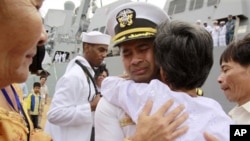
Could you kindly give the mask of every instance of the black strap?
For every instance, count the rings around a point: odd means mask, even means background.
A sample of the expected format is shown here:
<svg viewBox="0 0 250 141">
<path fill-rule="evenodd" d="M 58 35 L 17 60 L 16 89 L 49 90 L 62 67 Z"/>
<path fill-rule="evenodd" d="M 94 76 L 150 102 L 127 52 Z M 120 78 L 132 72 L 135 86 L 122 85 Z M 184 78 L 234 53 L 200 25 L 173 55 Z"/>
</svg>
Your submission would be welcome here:
<svg viewBox="0 0 250 141">
<path fill-rule="evenodd" d="M 100 93 L 98 92 L 96 84 L 92 76 L 86 67 L 87 66 L 83 66 L 85 65 L 81 64 L 79 60 L 74 61 L 80 66 L 87 75 L 91 80 L 94 86 L 95 90 L 95 94 L 96 94 Z M 89 96 L 90 96 L 90 95 L 89 94 Z"/>
<path fill-rule="evenodd" d="M 21 111 L 23 115 L 26 122 L 27 126 L 29 133 L 28 131 L 28 136 L 27 141 L 31 140 L 30 139 L 31 129 L 29 121 L 27 116 L 22 106 L 21 107 Z"/>
</svg>

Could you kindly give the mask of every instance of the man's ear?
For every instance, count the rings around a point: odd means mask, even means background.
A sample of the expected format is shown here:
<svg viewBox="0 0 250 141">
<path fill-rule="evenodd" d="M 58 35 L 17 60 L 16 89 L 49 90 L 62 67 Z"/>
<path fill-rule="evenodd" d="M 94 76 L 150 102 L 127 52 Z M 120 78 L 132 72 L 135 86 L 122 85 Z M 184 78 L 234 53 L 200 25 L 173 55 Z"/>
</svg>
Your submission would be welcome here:
<svg viewBox="0 0 250 141">
<path fill-rule="evenodd" d="M 88 44 L 86 42 L 83 46 L 83 51 L 85 52 L 87 49 Z"/>
<path fill-rule="evenodd" d="M 166 74 L 162 68 L 161 66 L 160 68 L 160 78 L 163 83 L 167 83 L 167 78 Z"/>
<path fill-rule="evenodd" d="M 92 45 L 87 43 L 84 45 L 84 52 L 88 53 L 91 49 L 92 47 Z"/>
<path fill-rule="evenodd" d="M 168 80 L 167 75 L 163 69 L 164 68 L 160 67 L 160 78 L 163 83 L 167 85 L 168 85 L 171 90 L 174 90 L 174 88 L 170 82 Z"/>
</svg>

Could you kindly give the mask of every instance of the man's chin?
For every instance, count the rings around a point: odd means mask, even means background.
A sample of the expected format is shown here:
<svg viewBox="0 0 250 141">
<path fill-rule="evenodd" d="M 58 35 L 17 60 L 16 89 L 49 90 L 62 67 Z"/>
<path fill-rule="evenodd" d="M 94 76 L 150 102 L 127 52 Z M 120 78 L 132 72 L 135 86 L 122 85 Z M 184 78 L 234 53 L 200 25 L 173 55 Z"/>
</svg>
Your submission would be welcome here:
<svg viewBox="0 0 250 141">
<path fill-rule="evenodd" d="M 150 82 L 151 79 L 145 76 L 135 76 L 131 79 L 138 83 L 146 83 Z"/>
</svg>

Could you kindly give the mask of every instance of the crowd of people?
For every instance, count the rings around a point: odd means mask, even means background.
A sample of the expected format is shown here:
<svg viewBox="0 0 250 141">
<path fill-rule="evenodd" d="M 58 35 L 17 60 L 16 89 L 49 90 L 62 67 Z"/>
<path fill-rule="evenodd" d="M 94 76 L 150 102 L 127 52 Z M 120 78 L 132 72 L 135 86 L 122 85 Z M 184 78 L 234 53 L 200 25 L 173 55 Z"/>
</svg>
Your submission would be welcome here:
<svg viewBox="0 0 250 141">
<path fill-rule="evenodd" d="M 235 20 L 234 20 L 232 15 L 228 15 L 228 19 L 227 22 L 223 21 L 224 20 L 219 21 L 215 20 L 212 22 L 212 26 L 211 26 L 205 21 L 202 25 L 202 21 L 201 20 L 197 20 L 195 24 L 201 27 L 203 27 L 210 33 L 211 33 L 213 40 L 213 46 L 216 47 L 224 47 L 230 44 L 233 40 L 235 35 L 234 36 L 235 28 Z"/>
<path fill-rule="evenodd" d="M 48 77 L 40 76 L 40 82 L 34 82 L 32 91 L 28 94 L 17 88 L 17 84 L 21 84 L 26 81 L 30 72 L 29 66 L 34 63 L 33 58 L 38 48 L 46 42 L 47 36 L 38 11 L 44 1 L 8 0 L 2 0 L 0 4 L 0 32 L 2 30 L 0 46 L 0 81 L 0 140 L 8 141 L 12 140 L 33 141 L 83 141 L 120 141 L 124 140 L 131 141 L 142 141 L 203 140 L 210 141 L 229 140 L 229 125 L 234 124 L 250 124 L 249 107 L 250 96 L 248 94 L 250 90 L 247 84 L 250 82 L 250 34 L 239 40 L 233 40 L 235 22 L 230 14 L 226 23 L 225 38 L 227 47 L 220 57 L 221 73 L 218 77 L 218 82 L 226 97 L 229 101 L 237 103 L 236 107 L 231 110 L 228 115 L 224 112 L 219 103 L 212 99 L 203 97 L 198 95 L 196 89 L 202 86 L 208 75 L 213 63 L 213 47 L 216 40 L 213 36 L 213 28 L 209 34 L 203 27 L 198 27 L 183 21 L 171 21 L 165 11 L 153 5 L 142 2 L 131 2 L 117 7 L 108 13 L 107 28 L 109 35 L 96 31 L 84 32 L 82 38 L 83 56 L 77 56 L 69 62 L 64 74 L 57 82 L 53 99 L 47 115 L 47 119 L 44 131 L 39 129 L 40 121 L 44 107 L 48 100 L 48 89 L 45 83 Z M 113 45 L 119 48 L 127 77 L 110 77 L 106 66 L 101 65 L 107 54 L 107 50 L 112 38 Z M 198 117 L 205 117 L 200 122 L 196 121 Z M 214 27 L 218 26 L 218 22 L 214 22 Z M 24 32 L 30 36 L 23 36 Z M 196 108 L 198 104 L 200 109 Z"/>
<path fill-rule="evenodd" d="M 58 63 L 65 62 L 69 59 L 69 52 L 59 51 L 58 50 L 55 54 L 54 58 L 53 58 L 52 62 Z"/>
</svg>

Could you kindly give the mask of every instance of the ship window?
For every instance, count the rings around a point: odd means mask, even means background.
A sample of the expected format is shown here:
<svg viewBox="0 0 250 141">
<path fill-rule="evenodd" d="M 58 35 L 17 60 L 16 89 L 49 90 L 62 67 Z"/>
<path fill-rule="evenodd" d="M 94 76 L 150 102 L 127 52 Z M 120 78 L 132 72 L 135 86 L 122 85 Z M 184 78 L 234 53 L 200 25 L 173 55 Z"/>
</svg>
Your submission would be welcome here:
<svg viewBox="0 0 250 141">
<path fill-rule="evenodd" d="M 100 32 L 104 33 L 105 27 L 106 26 L 102 26 L 100 29 Z"/>
<path fill-rule="evenodd" d="M 213 6 L 219 4 L 220 2 L 220 0 L 208 0 L 207 3 L 208 8 L 209 6 Z"/>
<path fill-rule="evenodd" d="M 203 7 L 204 0 L 190 0 L 189 11 L 190 9 L 190 11 L 195 9 L 199 9 Z"/>
<path fill-rule="evenodd" d="M 106 29 L 105 34 L 108 34 L 108 31 Z"/>
<path fill-rule="evenodd" d="M 95 28 L 91 31 L 98 31 L 98 28 Z"/>
<path fill-rule="evenodd" d="M 172 0 L 169 5 L 168 12 L 169 15 L 171 15 L 184 12 L 185 10 L 186 4 L 186 0 Z"/>
</svg>

